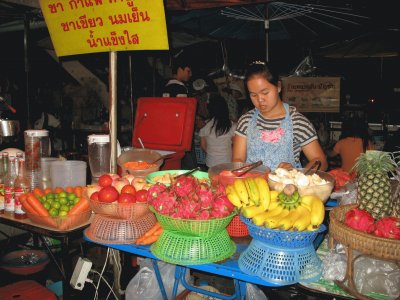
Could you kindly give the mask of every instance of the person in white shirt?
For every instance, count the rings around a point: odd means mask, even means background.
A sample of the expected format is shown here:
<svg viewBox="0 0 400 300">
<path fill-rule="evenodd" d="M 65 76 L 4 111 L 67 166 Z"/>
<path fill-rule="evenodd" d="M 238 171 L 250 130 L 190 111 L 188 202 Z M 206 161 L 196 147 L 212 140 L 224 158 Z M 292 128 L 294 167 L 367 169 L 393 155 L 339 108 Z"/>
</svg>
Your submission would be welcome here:
<svg viewBox="0 0 400 300">
<path fill-rule="evenodd" d="M 199 134 L 201 147 L 206 153 L 206 164 L 208 168 L 223 163 L 227 163 L 232 161 L 232 141 L 236 128 L 236 124 L 230 120 L 228 107 L 226 101 L 220 96 L 213 96 L 210 100 L 208 107 L 210 118 L 203 128 L 201 128 Z"/>
</svg>

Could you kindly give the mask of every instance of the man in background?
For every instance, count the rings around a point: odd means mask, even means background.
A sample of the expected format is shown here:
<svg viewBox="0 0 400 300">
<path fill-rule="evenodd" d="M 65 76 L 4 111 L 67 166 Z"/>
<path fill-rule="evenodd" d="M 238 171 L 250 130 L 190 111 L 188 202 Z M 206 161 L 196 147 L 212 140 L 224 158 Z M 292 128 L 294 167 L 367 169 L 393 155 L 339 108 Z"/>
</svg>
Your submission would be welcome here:
<svg viewBox="0 0 400 300">
<path fill-rule="evenodd" d="M 192 76 L 192 71 L 191 66 L 186 59 L 182 58 L 177 58 L 173 64 L 172 68 L 173 76 L 166 84 L 164 88 L 162 93 L 163 97 L 188 97 L 192 96 L 187 86 L 186 85 Z"/>
</svg>

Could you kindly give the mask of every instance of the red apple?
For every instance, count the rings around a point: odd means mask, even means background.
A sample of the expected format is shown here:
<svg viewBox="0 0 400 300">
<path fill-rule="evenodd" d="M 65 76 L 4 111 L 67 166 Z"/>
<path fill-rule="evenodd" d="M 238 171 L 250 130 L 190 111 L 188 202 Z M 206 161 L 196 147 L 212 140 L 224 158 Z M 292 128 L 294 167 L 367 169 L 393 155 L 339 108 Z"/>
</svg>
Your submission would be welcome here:
<svg viewBox="0 0 400 300">
<path fill-rule="evenodd" d="M 131 174 L 127 174 L 122 177 L 128 179 L 130 184 L 132 184 L 132 182 L 135 178 L 135 176 Z"/>
<path fill-rule="evenodd" d="M 98 194 L 99 198 L 99 201 L 104 202 L 110 203 L 115 201 L 118 199 L 119 195 L 118 191 L 113 186 L 109 186 L 101 189 Z"/>
<path fill-rule="evenodd" d="M 122 188 L 121 193 L 121 194 L 124 193 L 126 193 L 134 195 L 136 194 L 136 190 L 134 186 L 130 185 L 126 185 Z"/>
<path fill-rule="evenodd" d="M 90 199 L 95 201 L 99 201 L 99 192 L 97 191 L 93 193 L 92 193 L 90 197 Z"/>
<path fill-rule="evenodd" d="M 118 179 L 116 178 L 120 178 L 120 175 L 112 173 L 107 173 L 107 175 L 111 176 L 113 180 Z"/>
<path fill-rule="evenodd" d="M 134 178 L 131 184 L 135 187 L 136 191 L 138 191 L 142 189 L 143 189 L 143 188 L 146 184 L 146 180 L 143 178 L 138 177 Z"/>
<path fill-rule="evenodd" d="M 93 193 L 100 191 L 101 187 L 102 186 L 96 185 L 88 185 L 86 188 L 87 192 L 87 196 L 90 198 L 91 197 Z"/>
<path fill-rule="evenodd" d="M 121 193 L 118 198 L 118 203 L 135 203 L 136 201 L 136 197 L 134 195 L 126 193 Z"/>
<path fill-rule="evenodd" d="M 121 178 L 114 179 L 112 183 L 112 186 L 116 188 L 119 193 L 121 193 L 122 188 L 126 185 L 129 185 L 129 180 L 125 178 L 121 177 Z"/>
<path fill-rule="evenodd" d="M 144 189 L 142 189 L 137 191 L 136 192 L 136 202 L 147 202 L 147 197 L 148 191 Z"/>
<path fill-rule="evenodd" d="M 99 177 L 98 184 L 102 187 L 110 186 L 112 184 L 113 180 L 113 178 L 111 176 L 107 174 L 104 174 Z"/>
</svg>

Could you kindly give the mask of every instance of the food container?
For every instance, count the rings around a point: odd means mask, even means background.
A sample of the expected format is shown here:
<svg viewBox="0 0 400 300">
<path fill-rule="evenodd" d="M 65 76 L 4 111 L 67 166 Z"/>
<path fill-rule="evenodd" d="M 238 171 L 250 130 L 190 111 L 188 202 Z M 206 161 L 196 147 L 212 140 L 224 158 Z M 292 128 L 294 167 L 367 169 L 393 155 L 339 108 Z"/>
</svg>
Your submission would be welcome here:
<svg viewBox="0 0 400 300">
<path fill-rule="evenodd" d="M 87 170 L 87 163 L 83 161 L 72 160 L 62 161 L 57 161 L 51 162 L 50 169 L 50 173 L 51 177 L 52 187 L 60 187 L 64 188 L 68 186 L 86 186 Z"/>
<path fill-rule="evenodd" d="M 118 219 L 111 217 L 96 214 L 90 225 L 85 231 L 85 235 L 93 241 L 95 242 L 109 244 L 128 244 L 133 243 L 153 226 L 157 221 L 155 216 L 150 212 L 135 220 L 130 220 Z"/>
<path fill-rule="evenodd" d="M 13 274 L 22 275 L 27 275 L 36 273 L 44 269 L 49 262 L 49 258 L 45 251 L 37 250 L 31 250 L 27 249 L 25 250 L 21 250 L 13 251 L 9 253 L 2 257 L 1 262 L 1 268 L 6 270 Z"/>
<path fill-rule="evenodd" d="M 92 214 L 92 210 L 90 209 L 82 213 L 74 215 L 58 216 L 41 216 L 27 213 L 28 218 L 34 223 L 62 231 L 66 231 L 82 225 L 87 222 L 90 218 Z"/>
<path fill-rule="evenodd" d="M 171 182 L 170 179 L 175 176 L 180 175 L 189 171 L 190 170 L 163 170 L 165 171 L 161 171 L 153 172 L 151 173 L 146 176 L 146 181 L 151 184 L 159 183 L 163 183 L 167 186 L 169 186 Z M 209 181 L 209 177 L 207 172 L 200 171 L 196 171 L 190 174 L 190 175 L 200 180 Z"/>
<path fill-rule="evenodd" d="M 215 235 L 219 232 L 225 229 L 235 215 L 236 215 L 236 211 L 225 217 L 221 218 L 217 218 L 205 220 L 181 219 L 174 218 L 170 216 L 164 215 L 159 213 L 150 205 L 150 209 L 156 216 L 158 221 L 164 229 L 173 232 L 177 232 L 183 235 L 190 236 L 194 236 L 207 238 Z"/>
<path fill-rule="evenodd" d="M 163 158 L 154 163 L 155 166 L 145 169 L 130 169 L 125 167 L 124 164 L 128 162 L 143 162 L 152 163 L 157 159 L 161 158 L 161 154 L 155 150 L 147 149 L 136 148 L 136 149 L 129 150 L 121 154 L 117 159 L 117 163 L 120 169 L 120 175 L 122 176 L 127 174 L 131 174 L 137 177 L 145 178 L 147 174 L 154 172 L 159 170 L 161 165 L 163 164 Z"/>
<path fill-rule="evenodd" d="M 90 205 L 92 209 L 96 214 L 114 217 L 117 218 L 131 220 L 139 218 L 150 212 L 147 203 L 143 203 L 139 202 L 135 203 L 119 203 L 115 202 L 111 203 L 100 202 L 89 199 Z"/>
<path fill-rule="evenodd" d="M 232 162 L 234 163 L 225 163 L 214 166 L 209 169 L 208 172 L 212 185 L 221 184 L 225 186 L 229 184 L 232 184 L 235 179 L 238 178 L 253 177 L 262 176 L 267 179 L 267 175 L 270 171 L 269 167 L 262 166 L 262 165 L 251 170 L 247 173 L 241 177 L 228 175 L 229 176 L 225 176 L 223 172 L 221 175 L 221 172 L 226 171 L 231 171 L 235 169 L 249 165 L 251 163 Z"/>
<path fill-rule="evenodd" d="M 332 192 L 334 185 L 335 181 L 334 177 L 330 174 L 326 172 L 320 171 L 312 171 L 316 174 L 321 178 L 327 181 L 327 183 L 320 185 L 300 186 L 294 183 L 298 190 L 300 196 L 311 195 L 315 196 L 321 199 L 325 203 L 330 196 Z M 283 190 L 287 183 L 279 182 L 270 178 L 270 175 L 268 178 L 268 183 L 271 189 L 279 192 Z M 304 173 L 307 169 L 297 169 L 299 172 Z"/>
</svg>

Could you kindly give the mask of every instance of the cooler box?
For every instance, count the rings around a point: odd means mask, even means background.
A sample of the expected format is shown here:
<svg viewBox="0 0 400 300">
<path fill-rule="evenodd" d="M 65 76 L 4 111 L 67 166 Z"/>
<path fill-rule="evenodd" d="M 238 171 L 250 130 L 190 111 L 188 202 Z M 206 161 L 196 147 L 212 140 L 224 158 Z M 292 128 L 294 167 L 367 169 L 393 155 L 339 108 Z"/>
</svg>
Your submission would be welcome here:
<svg viewBox="0 0 400 300">
<path fill-rule="evenodd" d="M 132 141 L 133 147 L 142 147 L 139 141 L 139 137 L 147 149 L 175 151 L 171 158 L 165 160 L 161 170 L 181 169 L 181 160 L 187 151 L 191 150 L 193 136 L 196 108 L 197 103 L 195 98 L 184 98 L 180 97 L 176 98 L 160 97 L 143 97 L 138 99 Z"/>
<path fill-rule="evenodd" d="M 56 295 L 51 291 L 43 286 L 32 280 L 25 280 L 10 284 L 0 288 L 0 299 L 5 300 L 57 300 Z"/>
</svg>

